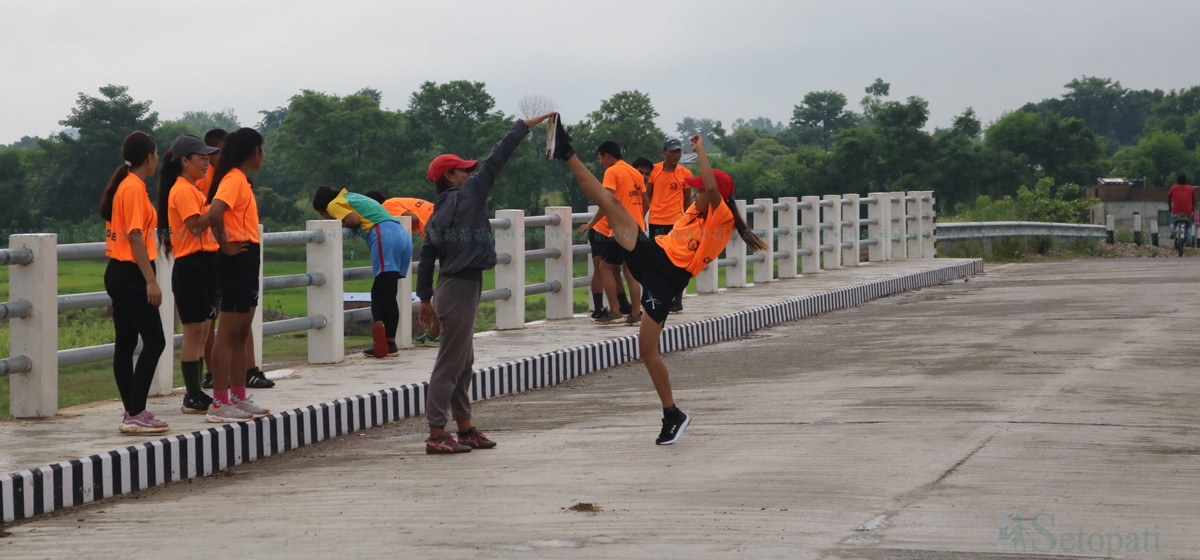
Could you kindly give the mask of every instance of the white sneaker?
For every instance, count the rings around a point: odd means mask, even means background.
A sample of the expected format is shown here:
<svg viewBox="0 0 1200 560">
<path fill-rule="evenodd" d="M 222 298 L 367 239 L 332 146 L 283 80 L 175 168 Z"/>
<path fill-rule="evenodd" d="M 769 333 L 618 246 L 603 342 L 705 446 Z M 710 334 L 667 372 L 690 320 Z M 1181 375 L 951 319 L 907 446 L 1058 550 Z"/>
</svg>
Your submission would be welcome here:
<svg viewBox="0 0 1200 560">
<path fill-rule="evenodd" d="M 215 400 L 206 413 L 206 421 L 213 423 L 230 423 L 245 422 L 253 419 L 254 416 L 244 411 L 231 403 L 224 403 L 219 405 Z"/>
<path fill-rule="evenodd" d="M 249 396 L 244 400 L 237 400 L 236 397 L 230 398 L 236 408 L 248 414 L 253 418 L 258 418 L 270 415 L 270 410 L 257 406 Z"/>
</svg>

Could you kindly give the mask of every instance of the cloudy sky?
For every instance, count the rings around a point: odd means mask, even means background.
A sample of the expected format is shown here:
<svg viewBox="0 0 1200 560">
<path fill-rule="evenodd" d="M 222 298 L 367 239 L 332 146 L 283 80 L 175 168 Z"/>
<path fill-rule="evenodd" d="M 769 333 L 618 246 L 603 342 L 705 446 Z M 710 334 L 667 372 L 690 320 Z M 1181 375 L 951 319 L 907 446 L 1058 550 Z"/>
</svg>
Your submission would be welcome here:
<svg viewBox="0 0 1200 560">
<path fill-rule="evenodd" d="M 1062 95 L 1065 83 L 1081 75 L 1111 77 L 1129 89 L 1176 89 L 1198 85 L 1195 23 L 1200 20 L 1200 2 L 1193 0 L 1010 0 L 716 1 L 461 0 L 454 2 L 378 0 L 220 0 L 192 3 L 132 0 L 5 1 L 0 10 L 0 66 L 6 79 L 0 90 L 0 144 L 55 132 L 82 92 L 95 96 L 104 84 L 127 85 L 134 99 L 150 101 L 162 120 L 178 119 L 184 111 L 233 109 L 244 125 L 257 123 L 258 111 L 281 106 L 304 88 L 343 96 L 368 86 L 382 91 L 384 107 L 403 110 L 422 81 L 482 81 L 502 112 L 517 114 L 520 99 L 534 94 L 550 99 L 568 122 L 577 122 L 615 92 L 637 89 L 648 94 L 658 111 L 660 128 L 671 133 L 685 116 L 731 121 L 762 116 L 785 122 L 808 91 L 838 90 L 856 107 L 865 87 L 879 77 L 890 83 L 893 100 L 916 95 L 930 101 L 930 127 L 947 125 L 969 106 L 987 123 L 1027 102 Z"/>
</svg>

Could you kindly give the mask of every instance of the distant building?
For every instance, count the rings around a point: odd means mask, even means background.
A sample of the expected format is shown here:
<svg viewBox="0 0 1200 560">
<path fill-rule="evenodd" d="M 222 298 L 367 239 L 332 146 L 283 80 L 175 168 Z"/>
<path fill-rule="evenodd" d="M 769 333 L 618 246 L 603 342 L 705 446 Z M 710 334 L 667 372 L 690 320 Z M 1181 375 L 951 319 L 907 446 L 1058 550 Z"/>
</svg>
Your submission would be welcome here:
<svg viewBox="0 0 1200 560">
<path fill-rule="evenodd" d="M 1168 188 L 1160 187 L 1145 187 L 1142 179 L 1131 180 L 1123 178 L 1099 178 L 1095 186 L 1086 188 L 1085 198 L 1099 200 L 1090 207 L 1090 221 L 1094 224 L 1105 224 L 1107 215 L 1113 215 L 1117 228 L 1132 229 L 1135 213 L 1142 215 L 1144 227 L 1148 228 L 1149 221 L 1158 220 L 1160 226 L 1170 227 L 1169 208 L 1167 201 Z"/>
</svg>

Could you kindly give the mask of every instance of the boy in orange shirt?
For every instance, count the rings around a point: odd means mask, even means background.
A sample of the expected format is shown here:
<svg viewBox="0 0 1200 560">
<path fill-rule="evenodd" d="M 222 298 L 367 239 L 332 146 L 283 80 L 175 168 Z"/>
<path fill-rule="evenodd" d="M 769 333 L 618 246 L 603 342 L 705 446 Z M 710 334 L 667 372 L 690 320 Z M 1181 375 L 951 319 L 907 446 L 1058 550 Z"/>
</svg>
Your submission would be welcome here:
<svg viewBox="0 0 1200 560">
<path fill-rule="evenodd" d="M 647 190 L 650 201 L 648 233 L 652 239 L 670 232 L 674 223 L 680 219 L 691 202 L 691 194 L 685 183 L 686 179 L 694 176 L 690 170 L 679 164 L 682 157 L 682 144 L 678 138 L 668 138 L 662 147 L 663 161 L 653 165 L 647 180 Z M 683 291 L 673 297 L 670 307 L 672 313 L 682 312 L 682 301 Z"/>
<path fill-rule="evenodd" d="M 606 292 L 613 285 L 613 291 L 609 292 L 610 306 L 615 295 L 619 309 L 624 313 L 624 307 L 628 305 L 629 311 L 623 323 L 628 326 L 638 326 L 642 318 L 639 301 L 641 288 L 624 261 L 624 253 L 615 242 L 605 211 L 601 207 L 591 221 L 580 227 L 580 233 L 590 228 L 606 238 L 599 276 L 603 279 L 606 272 L 613 280 L 604 279 Z M 597 149 L 597 156 L 605 170 L 603 184 L 604 188 L 614 193 L 630 215 L 634 217 L 641 231 L 645 231 L 646 195 L 644 179 L 638 171 L 622 159 L 620 147 L 615 141 L 610 140 L 601 143 Z M 625 279 L 628 283 L 630 296 L 628 304 L 625 299 L 621 273 L 623 266 L 625 273 Z"/>
</svg>

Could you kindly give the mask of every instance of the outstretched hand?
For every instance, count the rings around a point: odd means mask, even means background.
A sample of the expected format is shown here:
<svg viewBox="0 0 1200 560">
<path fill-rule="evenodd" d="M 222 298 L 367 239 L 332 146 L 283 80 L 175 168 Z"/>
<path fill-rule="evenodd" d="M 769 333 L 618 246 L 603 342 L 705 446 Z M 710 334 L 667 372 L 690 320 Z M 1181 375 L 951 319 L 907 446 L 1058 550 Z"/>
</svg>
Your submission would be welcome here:
<svg viewBox="0 0 1200 560">
<path fill-rule="evenodd" d="M 527 119 L 523 121 L 526 126 L 531 128 L 536 125 L 544 121 L 557 113 L 551 112 L 541 116 Z"/>
</svg>

